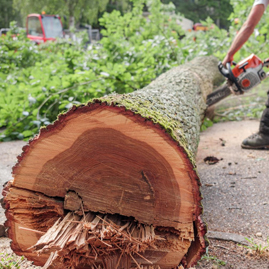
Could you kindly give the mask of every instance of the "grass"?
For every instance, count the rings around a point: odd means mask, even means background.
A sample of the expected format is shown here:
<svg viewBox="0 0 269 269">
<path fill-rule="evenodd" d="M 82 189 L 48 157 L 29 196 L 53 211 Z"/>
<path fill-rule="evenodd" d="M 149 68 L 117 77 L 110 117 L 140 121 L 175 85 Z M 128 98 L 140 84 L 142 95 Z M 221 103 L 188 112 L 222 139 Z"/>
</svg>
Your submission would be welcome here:
<svg viewBox="0 0 269 269">
<path fill-rule="evenodd" d="M 246 246 L 244 245 L 239 245 L 245 248 L 249 249 L 253 251 L 257 254 L 259 255 L 263 255 L 266 251 L 268 248 L 269 250 L 269 237 L 267 240 L 265 245 L 260 243 L 255 243 L 253 238 L 249 239 L 250 238 L 245 238 L 249 243 L 250 244 Z"/>
<path fill-rule="evenodd" d="M 201 260 L 211 261 L 215 262 L 213 263 L 219 267 L 220 266 L 225 266 L 226 264 L 226 262 L 217 258 L 216 256 L 210 256 L 208 252 L 209 252 L 209 248 L 207 246 L 206 250 L 206 254 L 202 256 Z"/>
<path fill-rule="evenodd" d="M 205 254 L 202 258 L 202 260 L 205 260 L 210 261 L 210 260 L 214 261 L 214 263 L 218 266 L 225 266 L 226 264 L 226 262 L 221 260 L 214 256 L 210 256 L 206 254 L 206 256 Z"/>
<path fill-rule="evenodd" d="M 8 254 L 0 253 L 1 258 L 0 263 L 0 269 L 7 269 L 20 268 L 20 264 L 25 258 L 23 256 L 21 257 L 10 254 Z"/>
</svg>

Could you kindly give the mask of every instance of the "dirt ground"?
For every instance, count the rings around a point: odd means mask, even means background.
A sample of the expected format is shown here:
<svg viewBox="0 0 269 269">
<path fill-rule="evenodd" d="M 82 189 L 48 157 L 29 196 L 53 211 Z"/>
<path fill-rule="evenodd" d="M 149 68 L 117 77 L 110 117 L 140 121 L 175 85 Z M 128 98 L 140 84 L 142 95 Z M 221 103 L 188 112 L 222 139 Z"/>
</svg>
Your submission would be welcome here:
<svg viewBox="0 0 269 269">
<path fill-rule="evenodd" d="M 207 255 L 197 264 L 196 269 L 234 268 L 239 269 L 269 269 L 269 253 L 265 250 L 258 253 L 249 248 L 261 249 L 269 244 L 266 240 L 269 236 L 269 168 L 268 164 L 269 158 L 269 151 L 253 150 L 243 150 L 240 146 L 243 139 L 258 130 L 259 121 L 242 121 L 236 122 L 218 123 L 202 132 L 197 157 L 198 172 L 202 183 L 201 191 L 204 198 L 203 202 L 204 212 L 203 217 L 208 227 L 209 246 Z M 13 142 L 0 143 L 0 180 L 1 184 L 11 179 L 11 168 L 16 162 L 16 156 L 21 153 L 21 149 L 25 142 L 17 141 Z M 21 268 L 37 268 L 27 261 L 15 256 L 9 246 L 9 239 L 0 237 L 0 258 L 7 256 L 18 262 Z M 212 166 L 204 162 L 205 157 L 213 156 L 221 160 Z M 1 224 L 5 219 L 3 209 L 0 214 Z M 239 246 L 237 242 L 248 243 L 248 247 Z M 245 238 L 254 241 L 250 244 Z"/>
</svg>

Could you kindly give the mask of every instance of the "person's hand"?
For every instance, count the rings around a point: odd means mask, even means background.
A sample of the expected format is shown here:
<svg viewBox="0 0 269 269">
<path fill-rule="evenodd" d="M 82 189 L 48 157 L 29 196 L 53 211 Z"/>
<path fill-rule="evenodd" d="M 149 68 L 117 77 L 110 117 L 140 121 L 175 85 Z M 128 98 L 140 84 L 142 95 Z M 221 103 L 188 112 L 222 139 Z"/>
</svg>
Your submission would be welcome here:
<svg viewBox="0 0 269 269">
<path fill-rule="evenodd" d="M 233 60 L 233 55 L 231 55 L 227 54 L 222 62 L 222 63 L 225 68 L 227 63 L 231 63 Z"/>
</svg>

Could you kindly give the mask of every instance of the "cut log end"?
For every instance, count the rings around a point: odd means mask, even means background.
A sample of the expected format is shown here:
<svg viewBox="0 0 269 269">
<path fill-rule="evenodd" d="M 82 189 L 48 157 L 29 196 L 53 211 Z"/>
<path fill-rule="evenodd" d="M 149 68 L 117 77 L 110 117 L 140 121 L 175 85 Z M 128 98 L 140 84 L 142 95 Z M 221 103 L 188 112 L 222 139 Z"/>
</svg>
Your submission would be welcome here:
<svg viewBox="0 0 269 269">
<path fill-rule="evenodd" d="M 85 212 L 98 212 L 130 217 L 142 227 L 155 227 L 154 234 L 163 231 L 167 232 L 166 241 L 153 239 L 154 245 L 132 244 L 127 237 L 120 240 L 125 240 L 129 247 L 123 247 L 118 243 L 114 244 L 102 242 L 103 235 L 98 234 L 98 244 L 105 248 L 106 257 L 113 257 L 112 253 L 117 253 L 116 257 L 125 256 L 141 264 L 145 259 L 154 264 L 163 265 L 171 262 L 174 266 L 178 265 L 190 247 L 192 241 L 195 241 L 194 224 L 200 213 L 200 197 L 197 177 L 186 154 L 178 145 L 161 127 L 146 120 L 140 116 L 122 108 L 99 104 L 80 108 L 64 116 L 65 125 L 60 118 L 49 131 L 42 131 L 38 138 L 30 143 L 19 163 L 14 169 L 14 180 L 11 187 L 6 192 L 5 201 L 9 208 L 6 213 L 8 217 L 9 235 L 13 240 L 13 249 L 27 256 L 30 248 L 34 245 L 42 234 L 38 233 L 46 231 L 46 237 L 56 225 L 62 225 L 67 220 L 63 210 L 76 212 L 76 216 L 80 216 L 81 220 L 76 217 L 73 224 L 65 228 L 57 242 L 45 241 L 37 247 L 44 246 L 45 250 L 39 250 L 35 254 L 42 258 L 42 265 L 49 256 L 49 263 L 54 263 L 58 261 L 77 264 L 82 259 L 84 263 L 95 261 L 96 257 L 102 256 L 99 251 L 95 254 L 96 248 L 95 244 L 86 244 L 91 236 L 86 227 L 77 223 L 85 221 Z M 76 228 L 81 236 L 71 240 L 82 240 L 79 248 L 68 252 L 66 246 L 73 246 L 67 239 Z M 204 239 L 202 237 L 197 239 L 199 247 Z M 64 219 L 59 223 L 55 222 L 59 217 Z M 60 247 L 47 247 L 51 245 L 60 244 Z M 20 237 L 31 238 L 21 241 Z M 137 249 L 133 253 L 130 249 Z M 116 245 L 124 250 L 117 249 Z M 69 262 L 67 257 L 72 257 Z"/>
<path fill-rule="evenodd" d="M 8 234 L 12 241 L 12 249 L 19 255 L 23 255 L 37 264 L 50 268 L 103 268 L 109 269 L 120 268 L 172 268 L 182 264 L 188 268 L 195 264 L 200 258 L 206 248 L 205 233 L 206 229 L 200 218 L 202 211 L 199 179 L 196 173 L 194 157 L 198 142 L 200 124 L 205 108 L 205 96 L 213 89 L 212 84 L 219 73 L 216 69 L 214 58 L 207 60 L 203 58 L 192 63 L 202 72 L 191 75 L 191 63 L 185 68 L 176 68 L 166 75 L 161 76 L 146 88 L 124 96 L 112 95 L 72 109 L 59 117 L 55 123 L 41 129 L 40 134 L 26 145 L 13 170 L 14 179 L 5 187 L 3 192 L 7 218 Z M 208 70 L 204 68 L 206 63 L 211 66 Z"/>
<path fill-rule="evenodd" d="M 136 260 L 140 265 L 146 259 L 151 263 L 164 266 L 165 263 L 174 266 L 178 265 L 190 248 L 191 242 L 197 240 L 200 247 L 205 239 L 194 235 L 194 229 L 200 229 L 193 224 L 201 212 L 199 186 L 197 182 L 197 177 L 186 154 L 170 136 L 161 127 L 146 120 L 140 116 L 122 108 L 98 104 L 94 104 L 88 108 L 82 107 L 64 116 L 64 125 L 61 118 L 49 131 L 42 131 L 38 138 L 30 143 L 19 163 L 14 169 L 14 180 L 5 197 L 5 201 L 8 206 L 7 215 L 9 219 L 9 235 L 13 240 L 13 249 L 26 256 L 31 252 L 31 260 L 34 254 L 29 250 L 37 241 L 42 234 L 38 233 L 46 230 L 46 236 L 51 233 L 51 229 L 66 222 L 65 210 L 76 212 L 76 216 L 81 216 L 80 221 L 75 216 L 75 223 L 65 228 L 57 242 L 45 241 L 35 247 L 44 246 L 44 250 L 35 252 L 43 263 L 49 257 L 48 264 L 66 261 L 67 264 L 88 263 L 96 262 L 96 257 L 100 258 L 102 252 L 96 250 L 96 245 L 101 246 L 107 257 L 113 257 L 128 256 L 132 263 Z M 130 245 L 123 247 L 117 242 L 116 244 L 101 242 L 103 237 L 99 231 L 98 239 L 93 239 L 100 243 L 86 244 L 91 236 L 87 227 L 77 223 L 85 221 L 84 213 L 89 211 L 130 217 L 142 227 L 155 227 L 154 234 L 163 231 L 168 232 L 165 243 L 161 240 L 153 240 L 155 244 L 132 244 L 130 240 L 124 237 L 120 238 Z M 81 237 L 69 238 L 71 233 L 77 228 Z M 68 240 L 78 240 L 82 242 L 74 241 L 82 247 L 74 247 Z M 59 217 L 64 219 L 59 223 L 55 222 Z M 31 237 L 31 240 L 20 240 L 25 237 Z M 67 244 L 71 248 L 67 251 Z M 60 243 L 60 247 L 54 246 Z M 130 249 L 136 249 L 133 253 Z"/>
</svg>

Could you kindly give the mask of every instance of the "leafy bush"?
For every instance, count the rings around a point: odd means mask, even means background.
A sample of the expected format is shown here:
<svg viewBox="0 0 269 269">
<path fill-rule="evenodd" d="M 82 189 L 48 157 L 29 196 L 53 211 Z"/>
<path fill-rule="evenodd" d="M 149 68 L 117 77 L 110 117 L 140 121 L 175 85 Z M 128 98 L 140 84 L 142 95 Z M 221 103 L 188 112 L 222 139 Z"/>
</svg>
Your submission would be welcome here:
<svg viewBox="0 0 269 269">
<path fill-rule="evenodd" d="M 75 44 L 71 44 L 65 41 L 59 41 L 36 46 L 30 41 L 26 39 L 25 34 L 20 33 L 14 37 L 14 33 L 9 33 L 1 40 L 0 51 L 3 64 L 0 75 L 0 127 L 4 128 L 1 135 L 1 141 L 7 141 L 13 139 L 27 139 L 37 133 L 39 128 L 54 121 L 59 113 L 72 107 L 72 105 L 87 102 L 90 98 L 99 97 L 115 91 L 119 93 L 131 92 L 146 85 L 157 76 L 177 64 L 177 43 L 175 36 L 181 31 L 168 16 L 161 16 L 161 4 L 157 0 L 151 7 L 154 14 L 147 19 L 142 16 L 144 1 L 136 1 L 133 10 L 122 16 L 116 11 L 106 15 L 100 20 L 105 29 L 102 33 L 104 37 L 98 45 L 92 45 L 87 51 Z"/>
<path fill-rule="evenodd" d="M 197 56 L 213 54 L 222 59 L 226 53 L 227 47 L 231 40 L 235 30 L 232 26 L 230 33 L 212 26 L 213 22 L 209 19 L 203 23 L 211 29 L 207 32 L 183 33 L 182 29 L 176 23 L 177 16 L 171 11 L 164 10 L 165 6 L 158 1 L 135 0 L 133 4 L 133 9 L 123 15 L 116 11 L 105 15 L 99 20 L 104 29 L 102 33 L 103 37 L 99 44 L 92 44 L 86 51 L 83 47 L 65 40 L 60 40 L 36 46 L 30 41 L 26 39 L 25 33 L 17 32 L 17 28 L 13 24 L 13 30 L 5 36 L 0 38 L 0 126 L 1 130 L 0 141 L 6 141 L 16 139 L 28 139 L 38 132 L 39 128 L 53 122 L 59 113 L 67 110 L 74 105 L 87 102 L 90 98 L 99 97 L 113 92 L 122 93 L 127 93 L 145 86 L 162 73 Z M 148 2 L 152 2 L 148 7 L 150 14 L 146 19 L 143 15 L 143 7 Z M 263 40 L 256 39 L 249 41 L 259 45 Z"/>
</svg>

